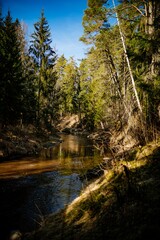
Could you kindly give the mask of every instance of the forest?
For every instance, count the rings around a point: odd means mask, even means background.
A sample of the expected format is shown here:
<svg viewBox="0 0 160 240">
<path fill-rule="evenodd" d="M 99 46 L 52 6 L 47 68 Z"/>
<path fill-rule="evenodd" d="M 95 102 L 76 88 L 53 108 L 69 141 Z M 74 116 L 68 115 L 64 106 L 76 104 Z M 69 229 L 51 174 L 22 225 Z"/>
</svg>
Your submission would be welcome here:
<svg viewBox="0 0 160 240">
<path fill-rule="evenodd" d="M 0 55 L 1 59 L 0 64 L 1 81 L 0 94 L 0 116 L 1 128 L 9 124 L 13 125 L 23 121 L 24 124 L 33 124 L 39 127 L 49 128 L 54 126 L 57 122 L 60 116 L 73 113 L 78 114 L 80 119 L 84 119 L 86 128 L 93 130 L 99 127 L 113 129 L 122 129 L 133 117 L 136 123 L 132 130 L 136 135 L 143 142 L 153 139 L 159 130 L 160 89 L 159 66 L 160 62 L 159 53 L 160 29 L 159 1 L 121 1 L 116 7 L 113 0 L 113 8 L 107 7 L 107 1 L 89 1 L 88 2 L 88 7 L 84 12 L 82 24 L 84 29 L 84 33 L 80 40 L 88 45 L 88 51 L 78 66 L 73 57 L 68 60 L 63 55 L 58 58 L 55 50 L 51 48 L 52 39 L 48 23 L 43 10 L 38 22 L 34 23 L 34 31 L 29 42 L 26 41 L 25 34 L 25 27 L 17 20 L 13 21 L 10 11 L 7 16 L 3 17 L 1 8 L 0 29 Z M 112 25 L 112 18 L 117 19 L 117 24 Z"/>
<path fill-rule="evenodd" d="M 113 171 L 113 175 L 107 175 L 106 179 L 111 183 L 110 187 L 106 186 L 103 179 L 99 180 L 100 189 L 95 198 L 90 193 L 87 201 L 85 195 L 80 204 L 73 203 L 66 212 L 61 212 L 55 219 L 59 220 L 67 216 L 66 231 L 63 236 L 59 236 L 55 230 L 55 239 L 105 239 L 103 238 L 118 240 L 124 239 L 128 240 L 147 239 L 147 227 L 151 222 L 142 223 L 140 232 L 135 232 L 136 220 L 142 222 L 137 217 L 141 208 L 140 217 L 143 222 L 149 217 L 155 224 L 155 229 L 150 229 L 150 239 L 156 231 L 159 233 L 157 220 L 160 215 L 158 200 L 160 196 L 158 188 L 160 181 L 158 177 L 159 165 L 159 146 L 160 130 L 160 0 L 119 0 L 117 4 L 112 0 L 112 7 L 107 0 L 88 0 L 82 21 L 83 29 L 83 34 L 79 40 L 87 46 L 87 51 L 84 58 L 78 63 L 72 55 L 68 60 L 64 55 L 58 56 L 56 50 L 51 47 L 54 40 L 51 36 L 50 27 L 45 15 L 45 10 L 41 11 L 39 19 L 34 23 L 34 30 L 29 41 L 26 37 L 25 26 L 18 19 L 12 20 L 12 11 L 8 11 L 7 15 L 3 17 L 3 9 L 0 9 L 0 130 L 4 131 L 8 126 L 24 126 L 33 125 L 39 131 L 43 130 L 50 132 L 54 131 L 59 123 L 61 118 L 67 116 L 77 115 L 79 120 L 78 128 L 82 131 L 87 130 L 90 134 L 99 132 L 101 145 L 96 148 L 111 149 L 113 155 L 121 158 L 137 156 L 135 165 L 123 163 Z M 53 235 L 48 229 L 42 228 L 38 233 L 25 239 L 52 239 Z M 144 160 L 143 153 L 149 162 L 148 169 L 143 169 L 146 178 L 143 183 L 138 160 Z M 97 220 L 101 228 L 96 226 L 91 214 L 95 215 L 101 212 L 100 201 L 104 211 L 108 211 L 108 215 L 100 216 Z M 109 201 L 111 188 L 117 202 L 110 207 L 102 203 Z M 131 231 L 134 232 L 130 238 L 124 237 L 127 230 L 127 221 L 132 225 Z M 154 173 L 156 179 L 149 188 L 150 194 L 146 194 L 148 188 L 146 182 L 154 179 L 147 174 Z M 89 213 L 89 224 L 93 221 L 92 230 L 88 227 L 88 231 L 83 220 L 88 217 L 83 212 Z M 154 146 L 149 145 L 153 152 L 153 166 L 151 160 L 151 152 L 147 152 L 146 148 L 153 140 Z M 82 227 L 82 232 L 79 231 L 79 238 L 75 238 L 76 226 Z M 105 230 L 103 223 L 104 218 L 107 221 L 111 230 Z M 130 214 L 133 210 L 134 202 L 136 211 L 134 220 Z M 51 218 L 48 222 L 55 229 L 55 220 Z M 122 224 L 120 218 L 121 214 L 126 219 Z M 135 166 L 139 167 L 138 172 L 132 171 Z M 94 230 L 96 238 L 90 233 Z M 153 190 L 153 185 L 157 192 L 157 196 Z M 79 216 L 74 208 L 79 209 Z M 109 192 L 106 200 L 104 195 Z M 151 202 L 152 196 L 154 201 L 153 206 Z M 109 141 L 106 133 L 110 135 Z M 150 213 L 146 207 L 150 207 Z M 151 211 L 154 207 L 154 215 Z M 95 206 L 97 210 L 92 211 Z M 142 201 L 143 193 L 145 197 Z M 130 175 L 135 173 L 134 177 Z M 73 225 L 76 220 L 77 224 Z M 133 147 L 137 147 L 136 151 Z"/>
</svg>

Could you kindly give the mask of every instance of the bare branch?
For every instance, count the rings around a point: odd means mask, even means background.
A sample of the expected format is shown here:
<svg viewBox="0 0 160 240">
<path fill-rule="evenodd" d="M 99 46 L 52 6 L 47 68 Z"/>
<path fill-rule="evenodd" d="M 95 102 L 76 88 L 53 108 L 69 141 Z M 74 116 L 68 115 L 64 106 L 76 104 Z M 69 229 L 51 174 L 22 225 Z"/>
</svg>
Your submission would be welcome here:
<svg viewBox="0 0 160 240">
<path fill-rule="evenodd" d="M 132 5 L 141 15 L 145 17 L 145 16 L 141 10 L 133 4 Z"/>
</svg>

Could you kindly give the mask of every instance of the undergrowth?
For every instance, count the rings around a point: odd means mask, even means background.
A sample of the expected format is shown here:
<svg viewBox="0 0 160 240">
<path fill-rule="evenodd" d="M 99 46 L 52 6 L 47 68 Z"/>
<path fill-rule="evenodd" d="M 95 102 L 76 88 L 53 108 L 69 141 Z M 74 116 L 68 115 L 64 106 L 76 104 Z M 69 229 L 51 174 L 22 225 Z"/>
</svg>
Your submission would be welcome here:
<svg viewBox="0 0 160 240">
<path fill-rule="evenodd" d="M 60 240 L 64 239 L 71 240 L 89 239 L 126 240 L 130 240 L 159 239 L 160 231 L 159 225 L 160 213 L 160 149 L 159 145 L 153 143 L 134 152 L 134 159 L 123 160 L 115 162 L 114 167 L 109 170 L 105 170 L 103 175 L 89 185 L 84 189 L 79 197 L 63 210 L 56 214 L 50 216 L 46 219 L 38 230 L 25 236 L 25 240 Z"/>
</svg>

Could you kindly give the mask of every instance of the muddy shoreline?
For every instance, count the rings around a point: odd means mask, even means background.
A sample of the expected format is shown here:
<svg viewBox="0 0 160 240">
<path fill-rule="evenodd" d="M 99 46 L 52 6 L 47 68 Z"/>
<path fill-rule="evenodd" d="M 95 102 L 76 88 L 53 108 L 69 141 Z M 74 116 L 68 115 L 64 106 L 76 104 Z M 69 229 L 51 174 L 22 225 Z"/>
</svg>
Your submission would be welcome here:
<svg viewBox="0 0 160 240">
<path fill-rule="evenodd" d="M 61 139 L 57 132 L 52 133 L 43 131 L 41 132 L 37 132 L 36 128 L 33 126 L 26 126 L 22 128 L 10 126 L 6 128 L 1 130 L 0 135 L 0 161 L 12 160 L 17 159 L 24 157 L 31 156 L 37 156 L 42 149 L 45 148 L 53 147 L 55 145 L 60 143 Z"/>
</svg>

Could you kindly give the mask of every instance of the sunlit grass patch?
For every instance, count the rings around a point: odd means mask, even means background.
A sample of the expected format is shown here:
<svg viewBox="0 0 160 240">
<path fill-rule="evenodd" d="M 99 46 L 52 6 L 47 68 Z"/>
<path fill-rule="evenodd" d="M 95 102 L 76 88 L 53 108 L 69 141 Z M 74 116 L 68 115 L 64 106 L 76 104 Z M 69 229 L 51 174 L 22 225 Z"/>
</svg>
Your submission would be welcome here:
<svg viewBox="0 0 160 240">
<path fill-rule="evenodd" d="M 80 196 L 77 198 L 61 212 L 50 217 L 46 222 L 35 239 L 34 240 L 52 239 L 57 240 L 65 239 L 69 240 L 80 239 L 97 239 L 120 240 L 128 240 L 147 239 L 148 235 L 152 235 L 159 227 L 158 219 L 160 215 L 160 164 L 158 158 L 160 149 L 158 145 L 152 143 L 138 151 L 135 159 L 131 161 L 124 160 L 116 161 L 112 169 L 104 171 L 104 175 L 93 181 L 82 191 Z M 41 238 L 41 233 L 43 233 L 45 237 Z M 60 234 L 62 230 L 64 234 Z"/>
</svg>

